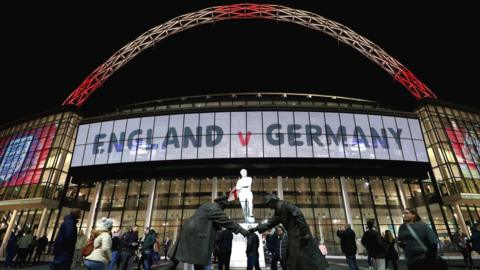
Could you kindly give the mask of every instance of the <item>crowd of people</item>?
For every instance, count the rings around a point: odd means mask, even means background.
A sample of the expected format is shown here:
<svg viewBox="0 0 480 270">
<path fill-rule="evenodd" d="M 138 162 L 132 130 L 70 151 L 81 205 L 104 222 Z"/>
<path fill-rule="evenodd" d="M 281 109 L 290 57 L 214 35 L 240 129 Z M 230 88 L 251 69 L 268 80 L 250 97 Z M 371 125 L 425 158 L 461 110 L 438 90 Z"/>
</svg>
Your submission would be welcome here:
<svg viewBox="0 0 480 270">
<path fill-rule="evenodd" d="M 233 233 L 240 233 L 245 237 L 247 245 L 245 251 L 247 270 L 259 268 L 259 235 L 256 231 L 263 234 L 271 270 L 282 269 L 325 269 L 329 266 L 325 259 L 326 247 L 313 239 L 302 213 L 297 206 L 282 201 L 274 195 L 267 195 L 266 202 L 269 207 L 275 210 L 273 217 L 256 227 L 246 230 L 229 218 L 223 211 L 228 204 L 227 197 L 219 197 L 213 202 L 202 205 L 184 225 L 178 239 L 173 243 L 169 237 L 162 238 L 153 229 L 144 228 L 144 236 L 140 240 L 137 226 L 132 226 L 126 233 L 112 232 L 113 220 L 102 217 L 100 225 L 95 228 L 88 239 L 83 230 L 77 231 L 77 222 L 82 212 L 78 209 L 73 209 L 70 214 L 66 215 L 55 239 L 53 247 L 54 258 L 50 265 L 50 270 L 68 270 L 72 267 L 82 265 L 91 270 L 128 270 L 135 264 L 137 269 L 149 270 L 155 265 L 160 269 L 175 269 L 179 262 L 193 264 L 196 270 L 211 269 L 211 259 L 213 254 L 220 270 L 229 269 L 232 250 Z M 446 263 L 438 255 L 439 241 L 432 229 L 421 220 L 415 209 L 408 208 L 403 211 L 403 223 L 399 228 L 397 237 L 388 229 L 382 233 L 376 228 L 374 219 L 367 220 L 367 226 L 361 238 L 361 243 L 365 248 L 370 269 L 380 270 L 389 269 L 398 270 L 399 248 L 402 248 L 408 270 L 447 269 Z M 46 251 L 48 240 L 46 234 L 38 239 L 27 230 L 11 235 L 6 248 L 5 268 L 21 267 L 30 262 L 37 262 Z M 452 244 L 463 256 L 466 267 L 473 269 L 472 251 L 480 252 L 480 224 L 471 227 L 471 237 L 459 229 L 452 237 Z M 357 252 L 357 236 L 349 224 L 337 231 L 341 247 L 350 270 L 359 270 L 356 259 Z"/>
<path fill-rule="evenodd" d="M 422 222 L 420 217 L 414 208 L 408 208 L 403 211 L 403 219 L 404 223 L 399 227 L 397 239 L 390 230 L 385 230 L 383 234 L 375 227 L 375 221 L 371 219 L 367 221 L 367 227 L 361 239 L 361 244 L 365 247 L 368 258 L 368 264 L 370 269 L 380 270 L 389 269 L 398 270 L 399 255 L 398 248 L 402 249 L 408 269 L 413 270 L 437 269 L 442 270 L 448 267 L 446 263 L 439 255 L 439 249 L 440 243 L 437 237 L 433 231 L 426 223 Z M 471 227 L 472 235 L 470 239 L 463 231 L 459 230 L 452 237 L 454 248 L 463 255 L 465 266 L 470 269 L 474 268 L 473 260 L 471 255 L 472 251 L 480 252 L 480 223 Z M 340 239 L 342 252 L 345 254 L 347 263 L 350 270 L 359 270 L 356 259 L 357 250 L 356 235 L 349 224 L 337 231 L 337 235 Z"/>
</svg>

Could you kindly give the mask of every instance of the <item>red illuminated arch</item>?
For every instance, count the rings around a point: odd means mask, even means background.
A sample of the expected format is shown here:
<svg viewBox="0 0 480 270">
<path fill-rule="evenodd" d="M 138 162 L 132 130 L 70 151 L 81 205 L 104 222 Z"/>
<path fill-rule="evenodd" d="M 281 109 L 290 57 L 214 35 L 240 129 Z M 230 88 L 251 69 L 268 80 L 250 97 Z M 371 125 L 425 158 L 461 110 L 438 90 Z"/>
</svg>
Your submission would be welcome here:
<svg viewBox="0 0 480 270">
<path fill-rule="evenodd" d="M 242 19 L 264 19 L 294 23 L 306 27 L 320 31 L 335 38 L 352 47 L 377 64 L 399 82 L 418 100 L 424 98 L 437 98 L 435 94 L 408 69 L 378 46 L 366 38 L 358 34 L 346 26 L 313 13 L 278 5 L 260 4 L 235 4 L 231 5 L 211 7 L 179 16 L 147 31 L 112 55 L 108 60 L 94 70 L 68 97 L 62 104 L 81 106 L 93 92 L 97 89 L 115 72 L 136 56 L 156 43 L 169 36 L 196 26 L 225 20 Z"/>
</svg>

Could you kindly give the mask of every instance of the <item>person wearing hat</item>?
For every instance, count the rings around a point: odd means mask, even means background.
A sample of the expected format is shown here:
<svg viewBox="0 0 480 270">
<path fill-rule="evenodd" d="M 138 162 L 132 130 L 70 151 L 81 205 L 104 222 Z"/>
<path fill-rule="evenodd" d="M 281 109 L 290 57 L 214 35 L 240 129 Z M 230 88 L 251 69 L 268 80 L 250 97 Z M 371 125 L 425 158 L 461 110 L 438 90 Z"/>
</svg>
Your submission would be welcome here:
<svg viewBox="0 0 480 270">
<path fill-rule="evenodd" d="M 113 220 L 102 217 L 101 224 L 96 230 L 92 231 L 92 234 L 95 238 L 93 244 L 94 248 L 90 255 L 86 256 L 84 262 L 86 267 L 90 270 L 104 270 L 106 266 L 111 259 L 111 253 L 112 242 L 111 231 L 113 224 Z"/>
<path fill-rule="evenodd" d="M 318 248 L 307 224 L 303 214 L 297 206 L 281 200 L 274 194 L 267 194 L 265 198 L 269 208 L 274 209 L 274 216 L 266 222 L 261 224 L 256 227 L 250 229 L 249 231 L 253 232 L 258 230 L 261 233 L 280 224 L 281 223 L 287 232 L 287 242 L 286 269 L 305 270 L 322 270 L 328 268 L 328 263 Z"/>
<path fill-rule="evenodd" d="M 171 249 L 168 254 L 171 259 L 170 263 L 156 269 L 175 269 L 177 265 L 180 261 L 185 263 L 194 264 L 194 270 L 202 269 L 211 263 L 211 256 L 213 251 L 216 233 L 222 227 L 235 233 L 241 233 L 244 237 L 250 233 L 227 216 L 223 211 L 229 204 L 227 196 L 215 198 L 214 202 L 201 205 L 192 216 L 192 217 L 185 222 L 179 237 Z"/>
</svg>

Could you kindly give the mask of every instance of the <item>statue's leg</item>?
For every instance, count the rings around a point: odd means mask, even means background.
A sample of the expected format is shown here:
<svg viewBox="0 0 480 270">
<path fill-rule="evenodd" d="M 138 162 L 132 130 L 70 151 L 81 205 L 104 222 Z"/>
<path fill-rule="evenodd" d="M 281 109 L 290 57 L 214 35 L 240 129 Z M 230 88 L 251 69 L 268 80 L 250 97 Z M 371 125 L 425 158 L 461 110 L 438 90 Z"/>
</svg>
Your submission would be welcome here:
<svg viewBox="0 0 480 270">
<path fill-rule="evenodd" d="M 252 217 L 253 215 L 253 204 L 252 200 L 250 200 L 248 206 L 248 213 L 249 215 L 247 216 Z"/>
</svg>

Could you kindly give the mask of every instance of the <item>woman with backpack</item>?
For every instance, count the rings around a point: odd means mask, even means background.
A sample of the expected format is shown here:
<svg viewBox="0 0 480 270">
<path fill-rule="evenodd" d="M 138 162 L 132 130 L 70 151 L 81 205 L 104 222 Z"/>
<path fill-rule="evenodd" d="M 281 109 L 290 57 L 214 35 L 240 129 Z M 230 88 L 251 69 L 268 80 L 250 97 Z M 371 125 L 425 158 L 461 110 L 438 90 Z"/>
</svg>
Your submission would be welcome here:
<svg viewBox="0 0 480 270">
<path fill-rule="evenodd" d="M 92 235 L 87 246 L 93 244 L 93 249 L 89 255 L 85 256 L 84 262 L 87 269 L 92 270 L 104 270 L 109 261 L 110 261 L 112 252 L 111 253 L 112 243 L 111 231 L 113 224 L 113 220 L 104 217 L 102 220 L 102 224 L 96 230 L 92 231 Z"/>
</svg>

